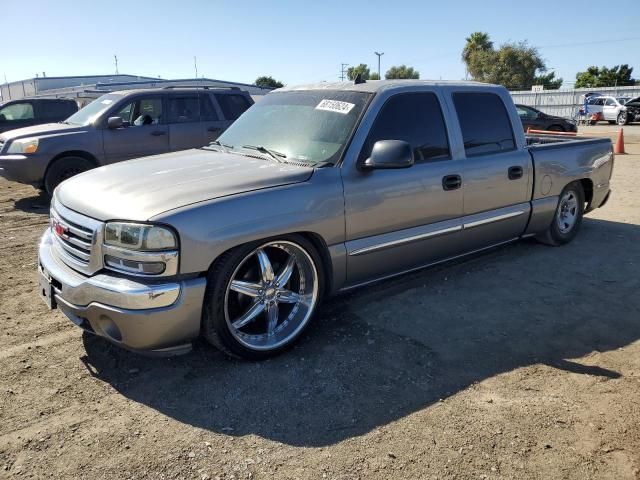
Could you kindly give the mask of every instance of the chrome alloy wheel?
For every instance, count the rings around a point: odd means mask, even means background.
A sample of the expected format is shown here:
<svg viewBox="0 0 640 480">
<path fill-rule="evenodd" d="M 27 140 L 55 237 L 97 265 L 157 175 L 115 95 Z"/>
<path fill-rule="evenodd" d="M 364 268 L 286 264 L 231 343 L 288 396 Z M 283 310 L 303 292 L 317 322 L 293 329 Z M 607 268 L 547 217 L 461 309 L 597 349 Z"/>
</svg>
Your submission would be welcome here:
<svg viewBox="0 0 640 480">
<path fill-rule="evenodd" d="M 247 255 L 236 268 L 226 289 L 224 311 L 226 321 L 232 335 L 241 343 L 248 348 L 256 350 L 271 350 L 279 348 L 295 338 L 310 320 L 318 300 L 318 274 L 311 256 L 297 244 L 287 241 L 274 241 L 262 245 Z"/>
<path fill-rule="evenodd" d="M 578 218 L 579 211 L 578 210 L 578 199 L 576 195 L 572 190 L 567 190 L 560 200 L 556 215 L 556 220 L 559 231 L 563 234 L 565 234 L 572 230 L 575 225 Z"/>
</svg>

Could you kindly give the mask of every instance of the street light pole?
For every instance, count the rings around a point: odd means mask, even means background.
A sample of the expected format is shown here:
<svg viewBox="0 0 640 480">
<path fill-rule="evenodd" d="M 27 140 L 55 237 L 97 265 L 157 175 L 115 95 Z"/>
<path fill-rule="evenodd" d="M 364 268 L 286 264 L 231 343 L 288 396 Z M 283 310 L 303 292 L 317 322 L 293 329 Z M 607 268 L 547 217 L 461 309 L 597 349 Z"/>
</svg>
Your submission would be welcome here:
<svg viewBox="0 0 640 480">
<path fill-rule="evenodd" d="M 380 80 L 381 78 L 381 70 L 380 66 L 381 56 L 384 55 L 384 52 L 376 52 L 378 51 L 374 52 L 378 57 L 378 76 Z"/>
</svg>

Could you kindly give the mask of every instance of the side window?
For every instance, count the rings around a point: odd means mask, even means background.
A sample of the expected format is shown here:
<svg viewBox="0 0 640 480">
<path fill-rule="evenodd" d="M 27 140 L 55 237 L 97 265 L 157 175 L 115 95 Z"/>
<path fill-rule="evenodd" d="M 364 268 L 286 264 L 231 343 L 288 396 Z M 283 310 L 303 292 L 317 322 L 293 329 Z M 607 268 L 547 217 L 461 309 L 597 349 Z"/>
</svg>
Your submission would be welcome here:
<svg viewBox="0 0 640 480">
<path fill-rule="evenodd" d="M 436 95 L 432 93 L 410 93 L 395 95 L 386 102 L 378 115 L 370 132 L 360 157 L 360 162 L 369 157 L 374 144 L 380 140 L 402 140 L 408 142 L 413 148 L 415 161 L 420 162 L 442 160 L 451 158 L 449 148 L 445 123 L 439 102 Z"/>
<path fill-rule="evenodd" d="M 215 97 L 219 103 L 226 120 L 235 120 L 251 106 L 248 100 L 243 95 L 233 94 L 216 94 Z"/>
<path fill-rule="evenodd" d="M 181 123 L 200 122 L 200 101 L 198 95 L 186 95 L 184 96 L 173 96 L 169 98 L 169 123 Z"/>
<path fill-rule="evenodd" d="M 134 114 L 135 116 L 134 125 L 138 126 L 143 125 L 155 125 L 161 123 L 162 119 L 162 99 L 158 97 L 154 98 L 146 98 L 140 99 L 136 106 L 137 106 L 137 110 Z"/>
<path fill-rule="evenodd" d="M 606 101 L 605 105 L 608 106 L 616 106 L 616 102 L 611 98 L 607 98 Z"/>
<path fill-rule="evenodd" d="M 29 120 L 34 118 L 34 112 L 32 104 L 24 102 L 26 103 L 18 103 L 12 104 L 0 109 L 0 120 L 10 121 L 13 120 Z"/>
<path fill-rule="evenodd" d="M 73 104 L 71 102 L 63 101 L 53 101 L 51 102 L 44 102 L 40 104 L 40 111 L 43 119 L 48 120 L 63 120 L 67 118 L 76 111 L 72 108 Z"/>
<path fill-rule="evenodd" d="M 201 117 L 202 121 L 215 121 L 219 120 L 218 115 L 211 101 L 209 94 L 202 94 L 200 97 L 200 103 Z"/>
<path fill-rule="evenodd" d="M 126 105 L 116 112 L 109 115 L 109 117 L 120 117 L 125 125 L 131 124 L 131 117 L 135 108 L 135 101 Z"/>
<path fill-rule="evenodd" d="M 468 93 L 453 93 L 453 99 L 462 133 L 466 156 L 473 156 L 508 151 L 515 149 L 515 141 L 508 113 L 500 97 L 492 93 Z"/>
</svg>

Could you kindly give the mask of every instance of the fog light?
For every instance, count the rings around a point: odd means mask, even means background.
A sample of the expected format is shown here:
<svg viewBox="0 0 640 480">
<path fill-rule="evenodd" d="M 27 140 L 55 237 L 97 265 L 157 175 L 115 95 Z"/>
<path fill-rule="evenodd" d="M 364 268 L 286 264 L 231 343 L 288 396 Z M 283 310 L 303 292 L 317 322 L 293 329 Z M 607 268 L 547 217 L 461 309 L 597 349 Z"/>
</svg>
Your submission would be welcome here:
<svg viewBox="0 0 640 480">
<path fill-rule="evenodd" d="M 106 266 L 122 271 L 141 274 L 154 275 L 163 273 L 166 267 L 165 263 L 161 262 L 144 262 L 128 260 L 119 258 L 109 255 L 105 255 L 104 260 Z"/>
</svg>

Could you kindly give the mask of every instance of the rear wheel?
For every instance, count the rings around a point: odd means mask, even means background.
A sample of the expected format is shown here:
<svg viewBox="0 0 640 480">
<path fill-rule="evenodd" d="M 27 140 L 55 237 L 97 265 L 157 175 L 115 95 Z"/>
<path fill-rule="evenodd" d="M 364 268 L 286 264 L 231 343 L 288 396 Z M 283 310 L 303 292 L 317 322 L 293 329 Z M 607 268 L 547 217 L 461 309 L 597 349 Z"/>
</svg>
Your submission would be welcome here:
<svg viewBox="0 0 640 480">
<path fill-rule="evenodd" d="M 57 159 L 50 165 L 45 175 L 44 184 L 46 192 L 51 196 L 56 187 L 65 180 L 90 169 L 94 168 L 93 163 L 82 157 L 70 156 Z"/>
<path fill-rule="evenodd" d="M 239 247 L 225 254 L 219 259 L 211 270 L 208 279 L 203 320 L 203 335 L 212 344 L 231 356 L 252 360 L 261 360 L 278 354 L 294 345 L 310 322 L 320 301 L 324 286 L 320 257 L 311 243 L 300 235 L 291 235 L 277 239 Z"/>
<path fill-rule="evenodd" d="M 584 191 L 581 182 L 573 182 L 564 188 L 559 197 L 559 201 L 554 216 L 553 220 L 547 231 L 538 237 L 538 240 L 548 245 L 557 246 L 565 244 L 571 241 L 576 236 L 581 224 L 584 212 Z"/>
</svg>

